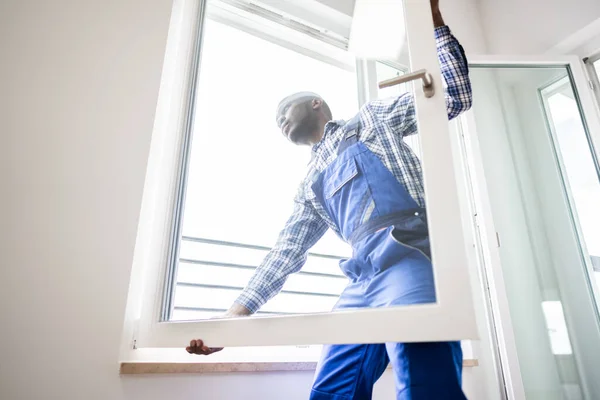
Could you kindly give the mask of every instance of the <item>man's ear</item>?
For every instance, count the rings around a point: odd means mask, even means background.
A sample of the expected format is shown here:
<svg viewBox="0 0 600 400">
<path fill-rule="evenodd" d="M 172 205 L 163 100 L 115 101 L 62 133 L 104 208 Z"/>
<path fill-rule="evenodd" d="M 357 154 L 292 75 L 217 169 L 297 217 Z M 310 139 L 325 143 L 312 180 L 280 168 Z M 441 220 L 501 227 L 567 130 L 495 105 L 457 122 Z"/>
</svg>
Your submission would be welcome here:
<svg viewBox="0 0 600 400">
<path fill-rule="evenodd" d="M 312 100 L 312 106 L 313 110 L 317 110 L 321 108 L 323 103 L 323 100 L 318 98 L 316 98 Z"/>
</svg>

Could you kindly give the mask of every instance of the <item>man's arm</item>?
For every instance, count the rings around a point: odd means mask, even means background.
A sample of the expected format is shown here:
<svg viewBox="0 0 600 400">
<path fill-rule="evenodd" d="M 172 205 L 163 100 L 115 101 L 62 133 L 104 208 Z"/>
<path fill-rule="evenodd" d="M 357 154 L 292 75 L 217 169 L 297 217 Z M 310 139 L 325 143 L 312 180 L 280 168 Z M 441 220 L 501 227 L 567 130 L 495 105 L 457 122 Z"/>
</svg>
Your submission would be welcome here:
<svg viewBox="0 0 600 400">
<path fill-rule="evenodd" d="M 327 231 L 327 225 L 309 202 L 305 200 L 301 190 L 295 201 L 294 211 L 281 232 L 274 248 L 270 251 L 257 269 L 247 285 L 228 312 L 227 316 L 238 316 L 249 315 L 255 312 L 265 303 L 280 291 L 289 275 L 300 270 L 306 261 L 308 251 Z"/>
<path fill-rule="evenodd" d="M 230 317 L 247 316 L 253 314 L 266 302 L 280 291 L 289 275 L 300 270 L 306 261 L 308 251 L 324 234 L 327 230 L 327 225 L 309 202 L 305 198 L 302 185 L 296 198 L 294 210 L 280 234 L 276 245 L 267 255 L 261 264 L 256 270 L 245 289 L 223 317 Z M 190 345 L 186 347 L 186 351 L 191 354 L 208 355 L 221 351 L 222 348 L 207 347 L 201 339 L 190 340 Z"/>
<path fill-rule="evenodd" d="M 434 8 L 433 15 L 438 58 L 440 65 L 443 79 L 448 118 L 453 119 L 472 106 L 472 93 L 470 80 L 468 74 L 468 67 L 467 60 L 461 45 L 451 33 L 449 28 L 445 26 L 439 8 Z M 406 93 L 397 97 L 370 102 L 366 107 L 377 118 L 385 122 L 401 136 L 411 135 L 417 133 L 417 125 L 414 104 L 414 98 L 412 93 Z"/>
</svg>

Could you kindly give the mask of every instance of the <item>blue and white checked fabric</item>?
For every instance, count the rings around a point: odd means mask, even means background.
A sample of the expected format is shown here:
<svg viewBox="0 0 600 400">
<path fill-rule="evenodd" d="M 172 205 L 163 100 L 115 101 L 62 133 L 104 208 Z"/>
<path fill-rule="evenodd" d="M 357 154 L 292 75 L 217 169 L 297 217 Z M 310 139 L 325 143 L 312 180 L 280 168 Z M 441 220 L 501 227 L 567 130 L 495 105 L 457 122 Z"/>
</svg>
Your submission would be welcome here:
<svg viewBox="0 0 600 400">
<path fill-rule="evenodd" d="M 326 124 L 324 138 L 313 147 L 313 153 L 307 176 L 300 186 L 295 201 L 294 211 L 280 234 L 276 244 L 263 261 L 236 302 L 255 312 L 265 303 L 280 291 L 289 275 L 300 270 L 306 261 L 308 251 L 324 234 L 329 227 L 339 234 L 336 226 L 316 199 L 311 187 L 313 175 L 324 170 L 336 158 L 338 145 L 344 137 L 344 121 L 333 121 Z M 359 113 L 362 124 L 359 140 L 382 161 L 420 206 L 425 206 L 422 170 L 420 162 L 408 145 L 404 142 L 403 137 L 417 133 L 417 124 L 414 105 L 414 99 L 412 93 L 406 93 L 397 97 L 373 101 L 363 106 Z M 451 33 L 449 27 L 443 26 L 435 29 L 438 56 L 444 81 L 448 118 L 452 119 L 470 108 L 472 101 L 472 94 L 468 71 L 467 61 L 461 46 Z"/>
</svg>

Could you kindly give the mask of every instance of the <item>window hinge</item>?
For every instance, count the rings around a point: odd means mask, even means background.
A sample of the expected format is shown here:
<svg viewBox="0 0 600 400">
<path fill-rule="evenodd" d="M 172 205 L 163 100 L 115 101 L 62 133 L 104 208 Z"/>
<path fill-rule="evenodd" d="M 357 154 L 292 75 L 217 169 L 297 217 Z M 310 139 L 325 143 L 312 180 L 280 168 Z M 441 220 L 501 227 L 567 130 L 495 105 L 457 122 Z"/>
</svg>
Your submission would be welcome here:
<svg viewBox="0 0 600 400">
<path fill-rule="evenodd" d="M 595 91 L 596 90 L 596 86 L 592 80 L 589 80 L 588 83 L 589 86 L 592 91 Z"/>
<path fill-rule="evenodd" d="M 496 231 L 497 246 L 498 247 L 502 246 L 500 244 L 500 242 L 499 233 L 497 232 Z"/>
</svg>

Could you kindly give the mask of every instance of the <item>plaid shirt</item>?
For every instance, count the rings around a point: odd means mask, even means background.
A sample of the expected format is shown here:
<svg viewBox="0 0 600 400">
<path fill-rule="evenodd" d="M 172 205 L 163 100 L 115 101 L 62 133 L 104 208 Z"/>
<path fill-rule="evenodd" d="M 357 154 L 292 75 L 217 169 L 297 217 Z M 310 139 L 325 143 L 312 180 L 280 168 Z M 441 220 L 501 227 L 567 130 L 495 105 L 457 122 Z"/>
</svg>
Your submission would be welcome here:
<svg viewBox="0 0 600 400">
<path fill-rule="evenodd" d="M 307 176 L 300 186 L 296 197 L 294 210 L 281 233 L 275 246 L 267 255 L 236 302 L 255 312 L 265 303 L 280 291 L 289 275 L 300 270 L 306 261 L 308 251 L 324 234 L 329 227 L 339 235 L 337 227 L 317 200 L 311 188 L 312 176 L 322 171 L 336 159 L 338 145 L 345 135 L 344 121 L 333 121 L 326 124 L 323 139 L 313 147 L 313 152 Z M 417 157 L 404 141 L 403 137 L 417 133 L 417 123 L 415 114 L 414 99 L 412 93 L 406 93 L 397 97 L 369 102 L 359 112 L 362 125 L 359 140 L 382 161 L 420 206 L 424 207 L 424 190 L 421 164 Z M 447 109 L 449 120 L 470 108 L 472 101 L 472 95 L 468 72 L 467 60 L 459 43 L 452 35 L 448 27 L 444 26 L 435 29 L 438 57 L 444 82 Z"/>
</svg>

